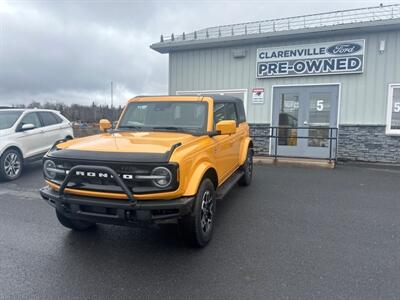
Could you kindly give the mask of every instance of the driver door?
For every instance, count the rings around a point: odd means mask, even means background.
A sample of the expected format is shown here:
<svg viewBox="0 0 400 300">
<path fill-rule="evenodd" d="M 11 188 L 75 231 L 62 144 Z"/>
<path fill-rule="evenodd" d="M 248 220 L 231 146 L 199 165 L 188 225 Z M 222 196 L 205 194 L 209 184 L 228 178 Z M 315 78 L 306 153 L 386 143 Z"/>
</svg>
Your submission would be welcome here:
<svg viewBox="0 0 400 300">
<path fill-rule="evenodd" d="M 22 119 L 17 127 L 17 131 L 16 138 L 22 149 L 24 154 L 24 158 L 33 156 L 38 155 L 46 151 L 46 146 L 43 142 L 41 136 L 42 138 L 42 125 L 38 115 L 36 112 L 32 112 L 25 115 Z M 25 124 L 32 124 L 36 127 L 27 131 L 22 131 L 22 126 Z"/>
<path fill-rule="evenodd" d="M 216 142 L 215 155 L 216 159 L 216 163 L 218 170 L 218 174 L 221 174 L 219 181 L 224 181 L 232 172 L 236 170 L 238 162 L 238 158 L 240 149 L 238 134 L 237 131 L 235 134 L 227 135 L 219 135 L 212 137 Z M 218 102 L 214 104 L 214 128 L 219 121 L 226 120 L 235 120 L 237 125 L 238 123 L 237 115 L 235 105 L 233 102 Z"/>
</svg>

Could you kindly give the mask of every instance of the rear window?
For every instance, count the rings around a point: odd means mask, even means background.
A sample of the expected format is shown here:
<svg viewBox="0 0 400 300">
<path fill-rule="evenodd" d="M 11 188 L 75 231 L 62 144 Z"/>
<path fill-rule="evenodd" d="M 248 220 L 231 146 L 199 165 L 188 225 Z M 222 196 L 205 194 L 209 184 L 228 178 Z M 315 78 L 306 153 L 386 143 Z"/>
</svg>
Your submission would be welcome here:
<svg viewBox="0 0 400 300">
<path fill-rule="evenodd" d="M 61 120 L 62 121 L 60 117 L 58 117 L 58 120 L 55 114 L 50 112 L 39 112 L 41 118 L 44 126 L 50 126 L 56 124 L 61 123 Z"/>
</svg>

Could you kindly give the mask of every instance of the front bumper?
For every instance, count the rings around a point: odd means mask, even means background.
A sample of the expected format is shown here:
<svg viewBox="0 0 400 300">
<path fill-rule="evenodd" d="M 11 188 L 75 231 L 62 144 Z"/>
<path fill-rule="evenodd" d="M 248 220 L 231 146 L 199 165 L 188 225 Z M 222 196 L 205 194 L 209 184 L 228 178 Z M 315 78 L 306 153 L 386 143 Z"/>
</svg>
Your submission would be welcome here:
<svg viewBox="0 0 400 300">
<path fill-rule="evenodd" d="M 139 200 L 132 202 L 125 200 L 119 200 L 99 198 L 77 196 L 69 194 L 61 194 L 47 186 L 40 189 L 40 193 L 43 199 L 50 205 L 54 207 L 61 213 L 70 218 L 75 219 L 83 220 L 95 223 L 111 224 L 129 226 L 148 226 L 154 224 L 176 223 L 178 219 L 192 212 L 193 205 L 195 197 L 186 197 L 170 200 Z"/>
</svg>

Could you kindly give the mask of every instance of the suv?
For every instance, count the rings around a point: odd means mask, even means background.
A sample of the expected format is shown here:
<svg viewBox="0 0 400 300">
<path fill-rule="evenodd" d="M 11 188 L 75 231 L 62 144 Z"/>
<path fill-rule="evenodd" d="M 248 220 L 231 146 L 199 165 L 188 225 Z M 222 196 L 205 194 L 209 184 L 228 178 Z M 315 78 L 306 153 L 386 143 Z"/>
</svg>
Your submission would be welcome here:
<svg viewBox="0 0 400 300">
<path fill-rule="evenodd" d="M 73 139 L 73 130 L 68 120 L 57 111 L 37 109 L 0 109 L 0 179 L 7 180 L 15 180 L 21 175 L 24 163 L 40 160 L 43 156 L 52 146 L 57 141 L 61 139 Z"/>
<path fill-rule="evenodd" d="M 216 200 L 223 198 L 236 183 L 246 187 L 252 181 L 253 144 L 249 136 L 249 127 L 245 119 L 245 114 L 242 101 L 236 98 L 224 96 L 156 96 L 152 97 L 139 97 L 131 99 L 122 114 L 115 129 L 110 131 L 111 125 L 108 120 L 100 120 L 100 127 L 106 132 L 99 135 L 82 138 L 56 144 L 44 157 L 44 175 L 47 186 L 40 190 L 42 198 L 55 208 L 56 214 L 61 224 L 68 228 L 80 231 L 88 229 L 99 223 L 135 226 L 161 225 L 174 223 L 178 225 L 185 239 L 195 246 L 204 247 L 211 238 L 215 222 Z"/>
</svg>

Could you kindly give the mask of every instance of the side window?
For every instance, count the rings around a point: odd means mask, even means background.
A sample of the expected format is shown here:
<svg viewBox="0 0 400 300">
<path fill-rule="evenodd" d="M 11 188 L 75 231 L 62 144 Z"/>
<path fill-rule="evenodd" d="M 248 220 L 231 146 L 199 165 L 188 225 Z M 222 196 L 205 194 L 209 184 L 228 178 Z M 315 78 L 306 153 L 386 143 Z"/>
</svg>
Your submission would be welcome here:
<svg viewBox="0 0 400 300">
<path fill-rule="evenodd" d="M 229 103 L 215 103 L 214 106 L 214 127 L 219 121 L 226 120 L 235 120 L 238 124 L 238 119 L 235 104 L 233 103 L 227 102 Z"/>
<path fill-rule="evenodd" d="M 238 119 L 236 111 L 236 108 L 234 103 L 226 103 L 225 107 L 226 115 L 226 120 L 235 120 L 237 124 L 238 123 Z"/>
<path fill-rule="evenodd" d="M 225 104 L 221 103 L 218 103 L 214 104 L 214 127 L 219 121 L 224 120 L 225 120 Z"/>
<path fill-rule="evenodd" d="M 239 123 L 247 122 L 246 121 L 245 113 L 244 109 L 243 104 L 237 104 L 236 107 L 238 115 L 238 119 Z"/>
<path fill-rule="evenodd" d="M 38 113 L 29 113 L 23 117 L 18 127 L 19 128 L 20 128 L 25 124 L 32 124 L 37 128 L 42 127 L 40 120 L 37 114 Z"/>
<path fill-rule="evenodd" d="M 63 121 L 63 120 L 58 114 L 54 113 L 52 113 L 55 118 L 57 122 L 58 123 L 62 123 Z"/>
<path fill-rule="evenodd" d="M 56 118 L 54 114 L 50 112 L 39 112 L 41 118 L 44 126 L 50 126 L 59 123 Z"/>
</svg>

